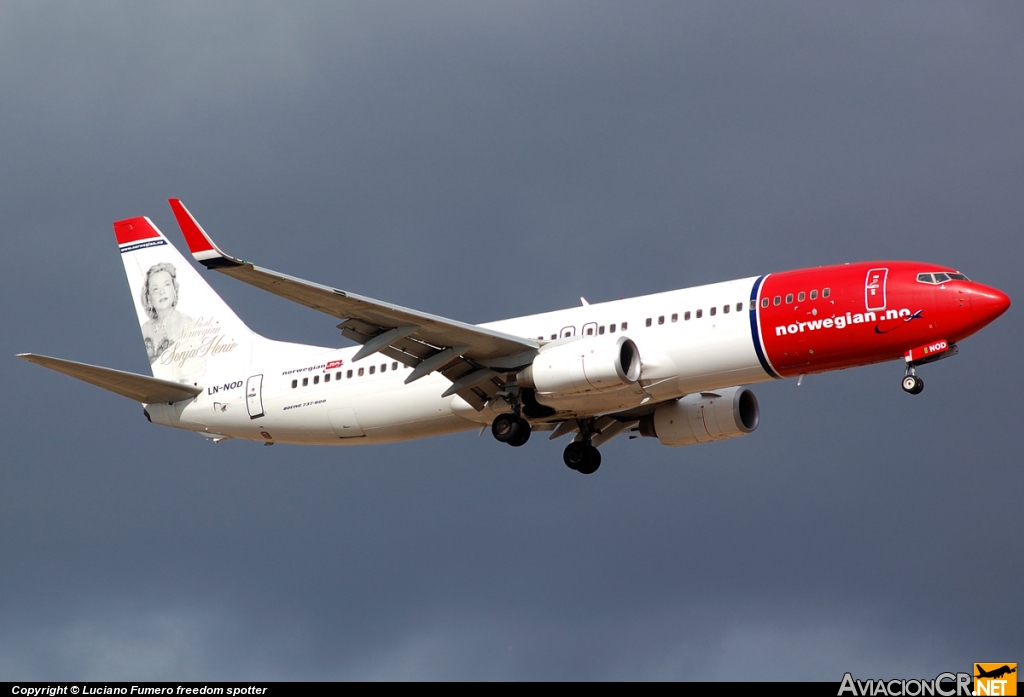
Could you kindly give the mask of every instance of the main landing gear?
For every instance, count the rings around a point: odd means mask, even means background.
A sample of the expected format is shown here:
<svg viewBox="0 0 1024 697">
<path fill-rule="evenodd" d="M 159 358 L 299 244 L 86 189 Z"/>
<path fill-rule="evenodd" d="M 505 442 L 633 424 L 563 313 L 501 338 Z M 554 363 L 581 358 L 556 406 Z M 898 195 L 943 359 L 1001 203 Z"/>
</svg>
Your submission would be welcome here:
<svg viewBox="0 0 1024 697">
<path fill-rule="evenodd" d="M 601 455 L 599 450 L 587 441 L 572 441 L 565 449 L 563 455 L 563 459 L 565 463 L 569 468 L 586 475 L 593 474 L 600 467 L 601 461 Z"/>
<path fill-rule="evenodd" d="M 492 423 L 492 435 L 500 442 L 506 443 L 514 447 L 522 446 L 529 440 L 531 433 L 530 424 L 523 418 L 515 414 L 499 414 Z"/>
<path fill-rule="evenodd" d="M 505 413 L 497 415 L 492 423 L 491 430 L 496 440 L 517 447 L 524 445 L 529 440 L 531 433 L 531 425 L 519 415 L 512 413 Z M 569 468 L 582 474 L 593 474 L 601 465 L 601 455 L 598 449 L 592 445 L 588 436 L 585 440 L 572 441 L 565 449 L 563 455 L 563 460 Z"/>
<path fill-rule="evenodd" d="M 903 390 L 910 394 L 916 395 L 921 393 L 924 388 L 924 382 L 922 378 L 917 375 L 913 365 L 908 365 L 906 374 L 901 383 Z"/>
</svg>

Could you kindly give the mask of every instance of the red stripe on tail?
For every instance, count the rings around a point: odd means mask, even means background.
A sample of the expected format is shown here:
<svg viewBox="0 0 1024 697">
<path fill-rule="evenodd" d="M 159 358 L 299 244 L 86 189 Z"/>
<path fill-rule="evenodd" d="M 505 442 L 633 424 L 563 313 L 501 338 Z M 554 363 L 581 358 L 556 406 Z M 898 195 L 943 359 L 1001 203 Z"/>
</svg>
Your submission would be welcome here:
<svg viewBox="0 0 1024 697">
<path fill-rule="evenodd" d="M 116 238 L 119 245 L 160 237 L 160 233 L 146 217 L 137 217 L 114 222 L 113 226 Z"/>
</svg>

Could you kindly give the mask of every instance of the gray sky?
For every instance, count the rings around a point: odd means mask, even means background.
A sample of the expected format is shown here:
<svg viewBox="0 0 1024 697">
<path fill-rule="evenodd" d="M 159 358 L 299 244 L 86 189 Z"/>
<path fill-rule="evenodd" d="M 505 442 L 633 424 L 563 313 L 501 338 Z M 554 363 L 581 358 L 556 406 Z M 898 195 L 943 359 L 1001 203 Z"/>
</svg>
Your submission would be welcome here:
<svg viewBox="0 0 1024 697">
<path fill-rule="evenodd" d="M 1024 138 L 1024 8 L 1015 3 L 515 3 L 215 4 L 0 4 L 0 367 L 5 386 L 0 538 L 0 679 L 666 678 L 839 680 L 847 669 L 859 677 L 929 677 L 978 662 L 1024 659 L 1020 503 L 1024 489 L 1019 440 L 1022 329 L 1018 307 L 961 346 L 961 356 L 923 369 L 927 390 L 915 399 L 900 391 L 897 363 L 757 386 L 763 419 L 756 434 L 724 443 L 672 450 L 647 439 L 609 443 L 600 473 L 584 478 L 561 465 L 562 442 L 537 438 L 519 450 L 470 434 L 371 448 L 259 447 L 150 426 L 136 404 L 10 357 L 27 350 L 144 373 L 148 366 L 110 222 L 146 214 L 182 247 L 166 198 L 178 196 L 228 251 L 280 271 L 474 323 L 602 300 L 805 266 L 904 257 L 949 264 L 1024 301 Z M 342 346 L 331 319 L 214 274 L 209 281 L 255 330 L 274 338 Z"/>
</svg>

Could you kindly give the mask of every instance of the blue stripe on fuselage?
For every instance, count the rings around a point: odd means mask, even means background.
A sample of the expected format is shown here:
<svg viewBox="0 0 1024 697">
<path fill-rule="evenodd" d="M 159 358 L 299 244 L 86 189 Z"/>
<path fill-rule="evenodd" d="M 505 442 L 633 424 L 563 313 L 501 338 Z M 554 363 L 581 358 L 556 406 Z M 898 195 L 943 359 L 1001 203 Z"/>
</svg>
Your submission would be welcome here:
<svg viewBox="0 0 1024 697">
<path fill-rule="evenodd" d="M 767 360 L 760 338 L 760 334 L 758 328 L 758 292 L 760 287 L 766 276 L 763 275 L 754 282 L 751 293 L 750 323 L 754 348 L 759 361 L 766 373 L 771 377 L 777 379 L 781 379 L 781 376 L 774 371 Z"/>
</svg>

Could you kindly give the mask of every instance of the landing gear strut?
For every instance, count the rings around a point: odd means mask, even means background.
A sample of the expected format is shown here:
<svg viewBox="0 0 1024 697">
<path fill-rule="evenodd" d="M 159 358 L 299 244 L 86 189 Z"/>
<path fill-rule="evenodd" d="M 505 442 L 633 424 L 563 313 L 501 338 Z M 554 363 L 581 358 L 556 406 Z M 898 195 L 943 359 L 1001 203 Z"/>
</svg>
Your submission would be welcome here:
<svg viewBox="0 0 1024 697">
<path fill-rule="evenodd" d="M 907 367 L 907 372 L 901 383 L 903 390 L 910 394 L 916 395 L 921 393 L 924 388 L 924 380 L 918 376 L 913 365 L 909 364 Z"/>
<path fill-rule="evenodd" d="M 572 441 L 565 449 L 563 455 L 563 460 L 568 467 L 583 474 L 593 474 L 600 467 L 601 461 L 601 455 L 599 450 L 587 441 Z"/>
<path fill-rule="evenodd" d="M 522 446 L 529 440 L 531 433 L 531 428 L 528 422 L 516 414 L 499 414 L 492 423 L 492 435 L 500 442 L 506 443 L 514 447 Z"/>
</svg>

